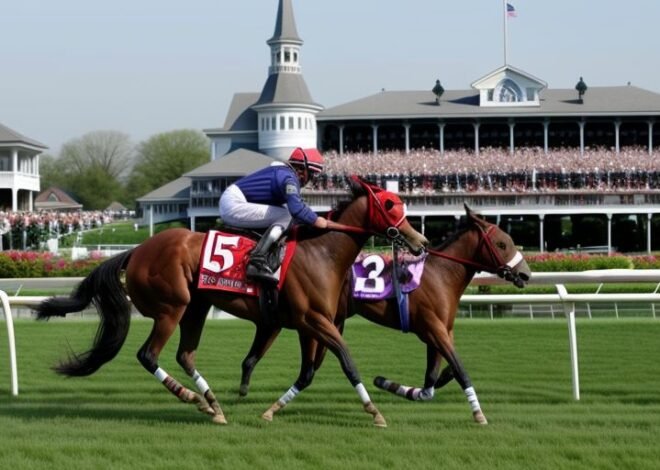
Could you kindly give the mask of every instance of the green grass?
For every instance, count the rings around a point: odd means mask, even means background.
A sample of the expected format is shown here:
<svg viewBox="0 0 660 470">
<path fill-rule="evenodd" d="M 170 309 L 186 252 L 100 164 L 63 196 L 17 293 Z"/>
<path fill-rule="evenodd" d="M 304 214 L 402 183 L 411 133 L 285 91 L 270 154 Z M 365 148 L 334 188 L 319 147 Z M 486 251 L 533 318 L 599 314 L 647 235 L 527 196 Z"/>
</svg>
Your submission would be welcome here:
<svg viewBox="0 0 660 470">
<path fill-rule="evenodd" d="M 0 468 L 22 469 L 155 468 L 278 468 L 349 469 L 411 468 L 546 469 L 578 468 L 657 469 L 660 462 L 660 322 L 647 319 L 578 321 L 578 332 L 582 401 L 572 399 L 566 324 L 561 321 L 497 320 L 458 320 L 455 340 L 490 423 L 486 428 L 473 424 L 467 402 L 456 383 L 448 384 L 430 403 L 409 402 L 374 388 L 370 379 L 380 374 L 415 386 L 422 382 L 426 354 L 418 338 L 378 327 L 356 318 L 347 323 L 346 337 L 371 396 L 388 421 L 388 429 L 374 428 L 333 357 L 329 355 L 311 387 L 267 424 L 259 415 L 289 387 L 297 374 L 299 357 L 296 333 L 285 331 L 255 371 L 249 397 L 237 397 L 241 360 L 252 339 L 253 325 L 242 321 L 208 321 L 198 355 L 198 367 L 217 393 L 230 424 L 217 426 L 190 406 L 179 403 L 140 366 L 134 355 L 150 331 L 150 322 L 134 319 L 125 347 L 116 359 L 89 378 L 67 379 L 55 375 L 48 367 L 65 355 L 69 345 L 78 352 L 89 344 L 98 324 L 94 321 L 16 322 L 19 368 L 20 396 L 10 397 L 5 331 L 0 336 Z M 161 366 L 179 378 L 184 377 L 174 360 L 176 335 L 161 356 Z"/>
</svg>

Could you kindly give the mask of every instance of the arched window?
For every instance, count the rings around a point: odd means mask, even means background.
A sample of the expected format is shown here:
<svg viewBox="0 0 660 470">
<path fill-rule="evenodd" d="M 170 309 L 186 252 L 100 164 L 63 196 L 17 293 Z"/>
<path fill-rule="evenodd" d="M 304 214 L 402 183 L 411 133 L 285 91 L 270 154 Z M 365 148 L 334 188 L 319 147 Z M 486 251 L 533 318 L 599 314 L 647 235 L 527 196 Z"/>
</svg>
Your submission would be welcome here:
<svg viewBox="0 0 660 470">
<path fill-rule="evenodd" d="M 505 78 L 499 83 L 495 87 L 493 95 L 493 101 L 505 103 L 508 102 L 518 102 L 525 101 L 525 97 L 520 88 L 514 81 L 508 78 Z"/>
</svg>

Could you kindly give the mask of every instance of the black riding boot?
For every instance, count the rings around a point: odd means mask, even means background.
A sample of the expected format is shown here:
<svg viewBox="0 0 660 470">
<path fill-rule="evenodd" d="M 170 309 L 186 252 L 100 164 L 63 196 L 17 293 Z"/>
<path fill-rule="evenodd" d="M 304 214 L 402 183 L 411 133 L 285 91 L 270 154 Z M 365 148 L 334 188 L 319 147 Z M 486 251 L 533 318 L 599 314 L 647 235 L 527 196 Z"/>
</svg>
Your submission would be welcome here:
<svg viewBox="0 0 660 470">
<path fill-rule="evenodd" d="M 284 231 L 284 227 L 275 223 L 269 227 L 251 253 L 246 270 L 246 276 L 248 279 L 272 283 L 277 283 L 278 279 L 273 272 L 268 263 L 267 258 L 270 248 L 280 237 Z"/>
</svg>

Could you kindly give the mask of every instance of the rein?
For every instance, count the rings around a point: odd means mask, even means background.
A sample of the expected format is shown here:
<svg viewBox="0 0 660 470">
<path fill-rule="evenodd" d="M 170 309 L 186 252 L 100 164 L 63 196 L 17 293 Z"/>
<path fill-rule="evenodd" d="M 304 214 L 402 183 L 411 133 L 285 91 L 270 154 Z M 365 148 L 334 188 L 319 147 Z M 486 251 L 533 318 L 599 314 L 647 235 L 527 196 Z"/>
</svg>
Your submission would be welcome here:
<svg viewBox="0 0 660 470">
<path fill-rule="evenodd" d="M 446 259 L 468 266 L 475 268 L 478 271 L 484 271 L 500 275 L 501 272 L 512 269 L 509 265 L 503 261 L 497 252 L 489 236 L 491 231 L 495 229 L 492 225 L 486 230 L 479 226 L 479 245 L 477 248 L 478 251 L 484 243 L 488 247 L 488 251 L 493 260 L 498 267 L 494 269 L 492 267 L 466 259 L 449 255 L 440 251 L 427 248 L 427 252 L 432 255 Z"/>
</svg>

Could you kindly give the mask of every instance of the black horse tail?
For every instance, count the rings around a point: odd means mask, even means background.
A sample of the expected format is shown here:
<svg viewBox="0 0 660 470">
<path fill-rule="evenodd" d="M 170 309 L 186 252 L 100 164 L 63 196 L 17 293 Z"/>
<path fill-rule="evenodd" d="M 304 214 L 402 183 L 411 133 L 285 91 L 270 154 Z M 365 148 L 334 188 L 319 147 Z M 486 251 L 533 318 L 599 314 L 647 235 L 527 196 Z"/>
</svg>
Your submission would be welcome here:
<svg viewBox="0 0 660 470">
<path fill-rule="evenodd" d="M 53 316 L 65 316 L 69 313 L 81 311 L 93 302 L 101 318 L 91 349 L 81 354 L 71 352 L 68 361 L 55 366 L 54 370 L 61 374 L 69 376 L 87 376 L 97 371 L 100 367 L 114 358 L 120 350 L 127 336 L 130 322 L 131 306 L 121 281 L 120 275 L 132 253 L 132 249 L 113 257 L 95 268 L 77 287 L 73 294 L 68 297 L 52 297 L 44 301 L 35 308 L 39 320 L 46 319 Z"/>
</svg>

